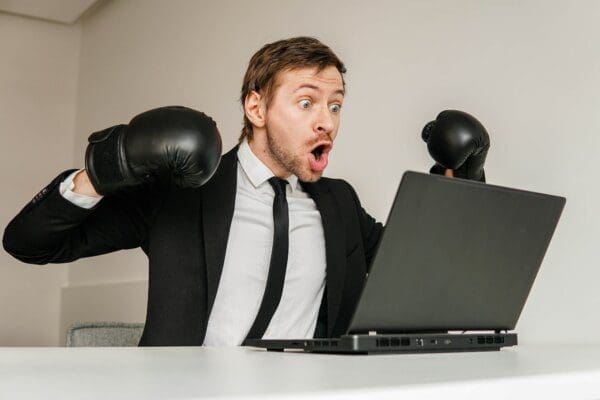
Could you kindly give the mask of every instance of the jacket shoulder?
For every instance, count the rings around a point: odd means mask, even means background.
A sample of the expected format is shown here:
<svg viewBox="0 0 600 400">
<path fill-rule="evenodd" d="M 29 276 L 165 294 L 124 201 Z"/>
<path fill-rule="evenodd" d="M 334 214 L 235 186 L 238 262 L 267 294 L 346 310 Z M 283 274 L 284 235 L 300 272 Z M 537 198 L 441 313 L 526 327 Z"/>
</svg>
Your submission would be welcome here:
<svg viewBox="0 0 600 400">
<path fill-rule="evenodd" d="M 343 179 L 337 178 L 321 178 L 319 181 L 323 188 L 325 188 L 331 192 L 335 197 L 344 196 L 350 196 L 354 202 L 358 203 L 358 197 L 355 190 L 350 183 Z"/>
</svg>

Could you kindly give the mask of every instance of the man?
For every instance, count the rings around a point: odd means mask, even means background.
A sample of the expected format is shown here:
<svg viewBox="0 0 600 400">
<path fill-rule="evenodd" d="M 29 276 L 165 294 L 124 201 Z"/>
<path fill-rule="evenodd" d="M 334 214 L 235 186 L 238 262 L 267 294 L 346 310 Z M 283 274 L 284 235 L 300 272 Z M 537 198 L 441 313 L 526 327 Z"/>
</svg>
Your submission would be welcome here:
<svg viewBox="0 0 600 400">
<path fill-rule="evenodd" d="M 326 46 L 314 38 L 300 37 L 267 44 L 251 58 L 240 93 L 245 115 L 240 144 L 223 156 L 214 176 L 221 145 L 213 121 L 203 114 L 180 107 L 168 107 L 144 112 L 129 123 L 91 134 L 84 171 L 64 171 L 26 206 L 6 228 L 3 243 L 6 250 L 22 261 L 38 264 L 66 262 L 122 249 L 141 247 L 149 258 L 149 285 L 147 317 L 140 345 L 240 345 L 246 337 L 293 338 L 341 335 L 347 327 L 383 229 L 361 206 L 355 191 L 344 180 L 321 178 L 337 135 L 345 90 L 343 62 Z M 468 164 L 470 176 L 483 180 L 483 159 L 471 164 L 472 156 L 487 151 L 484 132 L 464 124 L 470 115 L 451 115 L 450 125 L 440 120 L 441 129 L 429 124 L 424 138 L 432 149 L 452 149 L 452 155 L 439 166 L 450 176 L 450 158 L 458 172 Z M 450 132 L 461 139 L 449 141 L 444 132 Z"/>
</svg>

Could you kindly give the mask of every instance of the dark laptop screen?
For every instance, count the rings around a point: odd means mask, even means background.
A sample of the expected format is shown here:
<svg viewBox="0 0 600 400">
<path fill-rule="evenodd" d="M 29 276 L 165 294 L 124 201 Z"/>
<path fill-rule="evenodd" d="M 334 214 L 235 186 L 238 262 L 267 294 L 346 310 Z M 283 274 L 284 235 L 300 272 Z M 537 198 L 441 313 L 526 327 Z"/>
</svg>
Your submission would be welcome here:
<svg viewBox="0 0 600 400">
<path fill-rule="evenodd" d="M 510 330 L 514 328 L 533 283 L 565 203 L 565 198 L 469 181 L 413 172 L 405 172 L 391 210 L 383 237 L 348 332 L 385 331 L 399 332 L 459 330 Z"/>
</svg>

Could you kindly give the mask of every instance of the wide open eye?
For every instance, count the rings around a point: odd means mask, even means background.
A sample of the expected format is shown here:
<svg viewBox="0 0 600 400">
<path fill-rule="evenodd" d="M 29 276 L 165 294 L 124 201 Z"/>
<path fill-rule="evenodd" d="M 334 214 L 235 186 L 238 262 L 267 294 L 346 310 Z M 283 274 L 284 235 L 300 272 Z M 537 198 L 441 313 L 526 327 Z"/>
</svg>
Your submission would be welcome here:
<svg viewBox="0 0 600 400">
<path fill-rule="evenodd" d="M 341 110 L 341 105 L 339 104 L 332 104 L 330 107 L 330 111 L 334 113 L 339 113 Z"/>
<path fill-rule="evenodd" d="M 306 99 L 299 101 L 300 108 L 306 109 L 310 108 L 311 104 L 312 104 L 310 100 Z"/>
</svg>

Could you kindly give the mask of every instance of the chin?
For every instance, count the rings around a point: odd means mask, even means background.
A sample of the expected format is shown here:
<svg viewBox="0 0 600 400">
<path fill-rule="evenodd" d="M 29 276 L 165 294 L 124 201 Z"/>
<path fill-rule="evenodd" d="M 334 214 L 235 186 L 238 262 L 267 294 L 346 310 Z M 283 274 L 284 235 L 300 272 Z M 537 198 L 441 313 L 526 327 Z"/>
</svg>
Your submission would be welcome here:
<svg viewBox="0 0 600 400">
<path fill-rule="evenodd" d="M 298 175 L 299 180 L 305 182 L 315 182 L 322 178 L 322 172 L 318 172 L 308 171 L 307 172 L 302 174 L 303 175 Z"/>
<path fill-rule="evenodd" d="M 324 171 L 313 171 L 310 167 L 310 163 L 305 163 L 297 162 L 290 165 L 287 169 L 288 172 L 298 177 L 299 180 L 303 182 L 316 182 L 321 178 Z"/>
</svg>

